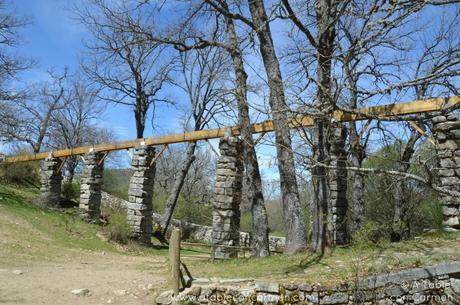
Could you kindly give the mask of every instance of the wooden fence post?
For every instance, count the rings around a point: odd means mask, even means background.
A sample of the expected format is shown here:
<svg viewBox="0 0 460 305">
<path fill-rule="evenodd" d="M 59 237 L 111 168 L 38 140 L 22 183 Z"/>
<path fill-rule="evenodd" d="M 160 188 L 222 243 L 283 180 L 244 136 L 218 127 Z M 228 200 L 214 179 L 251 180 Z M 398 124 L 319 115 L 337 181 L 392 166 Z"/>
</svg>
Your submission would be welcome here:
<svg viewBox="0 0 460 305">
<path fill-rule="evenodd" d="M 181 234 L 181 230 L 176 228 L 172 230 L 169 246 L 170 261 L 171 267 L 171 275 L 173 283 L 173 288 L 174 296 L 177 297 L 179 293 L 180 283 L 180 248 Z"/>
</svg>

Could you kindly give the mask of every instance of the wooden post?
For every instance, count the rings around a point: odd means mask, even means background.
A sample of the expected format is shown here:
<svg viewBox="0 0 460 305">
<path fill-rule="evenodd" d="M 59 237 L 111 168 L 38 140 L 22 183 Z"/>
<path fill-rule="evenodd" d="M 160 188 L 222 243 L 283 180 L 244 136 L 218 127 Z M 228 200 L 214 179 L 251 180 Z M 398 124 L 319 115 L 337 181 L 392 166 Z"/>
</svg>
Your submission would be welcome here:
<svg viewBox="0 0 460 305">
<path fill-rule="evenodd" d="M 170 261 L 171 267 L 171 276 L 173 284 L 173 288 L 174 296 L 177 297 L 179 293 L 180 283 L 180 248 L 181 230 L 176 228 L 172 230 L 169 246 Z"/>
</svg>

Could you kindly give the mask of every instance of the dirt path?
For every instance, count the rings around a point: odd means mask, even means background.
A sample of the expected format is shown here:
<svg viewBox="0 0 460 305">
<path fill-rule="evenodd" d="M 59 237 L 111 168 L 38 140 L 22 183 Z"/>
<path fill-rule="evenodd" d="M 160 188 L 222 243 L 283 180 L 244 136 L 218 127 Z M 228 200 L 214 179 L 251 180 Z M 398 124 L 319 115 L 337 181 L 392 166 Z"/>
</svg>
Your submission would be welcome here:
<svg viewBox="0 0 460 305">
<path fill-rule="evenodd" d="M 156 293 L 165 287 L 166 262 L 164 258 L 158 257 L 128 256 L 102 252 L 77 255 L 60 262 L 34 262 L 30 264 L 18 261 L 8 266 L 0 265 L 0 304 L 28 304 L 33 305 L 44 304 L 49 305 L 104 304 L 121 304 L 125 305 L 136 304 L 153 304 Z M 90 292 L 85 295 L 85 290 L 81 291 L 80 295 L 74 293 L 79 289 L 86 289 Z"/>
</svg>

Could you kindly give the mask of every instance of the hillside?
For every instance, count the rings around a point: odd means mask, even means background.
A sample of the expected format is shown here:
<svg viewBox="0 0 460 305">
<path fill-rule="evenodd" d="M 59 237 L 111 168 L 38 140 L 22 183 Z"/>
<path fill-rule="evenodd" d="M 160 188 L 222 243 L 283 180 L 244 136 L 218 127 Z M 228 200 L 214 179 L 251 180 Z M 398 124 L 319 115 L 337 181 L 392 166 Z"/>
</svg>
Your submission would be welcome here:
<svg viewBox="0 0 460 305">
<path fill-rule="evenodd" d="M 67 213 L 37 209 L 30 202 L 37 197 L 37 190 L 17 188 L 0 184 L 0 303 L 5 304 L 145 304 L 151 304 L 155 293 L 165 285 L 166 260 L 164 256 L 167 251 L 163 249 L 146 250 L 132 246 L 123 248 L 110 243 L 104 240 L 100 227 L 86 224 L 77 219 L 71 212 Z M 78 296 L 71 292 L 80 289 L 89 289 L 89 296 Z"/>
<path fill-rule="evenodd" d="M 133 245 L 121 246 L 107 241 L 104 236 L 104 227 L 87 224 L 79 220 L 75 208 L 63 211 L 43 210 L 35 207 L 32 203 L 38 196 L 38 189 L 0 185 L 0 303 L 13 304 L 82 304 L 82 298 L 85 304 L 151 304 L 156 293 L 167 288 L 167 248 L 143 248 Z M 294 280 L 310 282 L 336 282 L 362 275 L 391 271 L 416 266 L 423 266 L 445 261 L 460 260 L 460 233 L 449 234 L 431 233 L 419 237 L 415 240 L 402 243 L 359 244 L 352 247 L 336 248 L 333 253 L 322 258 L 304 254 L 289 257 L 278 255 L 267 258 L 230 260 L 214 262 L 195 258 L 208 256 L 207 249 L 183 250 L 183 258 L 194 278 L 259 278 L 288 282 Z M 77 289 L 88 289 L 90 295 L 82 297 L 71 292 Z"/>
</svg>

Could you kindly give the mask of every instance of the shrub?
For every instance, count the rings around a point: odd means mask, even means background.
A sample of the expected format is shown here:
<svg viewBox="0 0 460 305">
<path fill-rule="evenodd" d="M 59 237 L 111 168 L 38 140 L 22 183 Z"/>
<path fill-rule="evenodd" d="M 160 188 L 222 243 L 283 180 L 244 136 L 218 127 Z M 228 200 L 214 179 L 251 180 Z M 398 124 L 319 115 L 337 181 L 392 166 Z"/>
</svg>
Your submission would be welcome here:
<svg viewBox="0 0 460 305">
<path fill-rule="evenodd" d="M 2 180 L 7 183 L 25 185 L 29 185 L 38 186 L 40 178 L 39 177 L 39 162 L 19 162 L 17 163 L 2 163 L 0 167 L 1 177 Z"/>
<path fill-rule="evenodd" d="M 352 239 L 353 243 L 357 244 L 368 245 L 374 245 L 389 241 L 391 232 L 391 228 L 387 225 L 373 221 L 367 221 L 361 229 L 357 231 L 353 234 Z"/>
<path fill-rule="evenodd" d="M 126 215 L 126 210 L 122 208 L 108 207 L 103 209 L 103 217 L 107 219 L 107 224 L 105 227 L 105 233 L 109 241 L 111 241 L 122 244 L 127 244 L 129 241 L 130 232 L 130 228 L 127 222 Z"/>
<path fill-rule="evenodd" d="M 80 184 L 77 182 L 64 182 L 62 185 L 62 189 L 61 193 L 65 201 L 78 201 L 80 196 Z"/>
<path fill-rule="evenodd" d="M 421 214 L 423 218 L 419 219 L 420 225 L 424 228 L 432 229 L 436 229 L 442 232 L 443 226 L 443 220 L 442 205 L 440 201 L 435 199 L 436 200 L 427 200 L 421 203 Z"/>
</svg>

